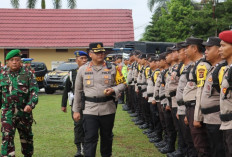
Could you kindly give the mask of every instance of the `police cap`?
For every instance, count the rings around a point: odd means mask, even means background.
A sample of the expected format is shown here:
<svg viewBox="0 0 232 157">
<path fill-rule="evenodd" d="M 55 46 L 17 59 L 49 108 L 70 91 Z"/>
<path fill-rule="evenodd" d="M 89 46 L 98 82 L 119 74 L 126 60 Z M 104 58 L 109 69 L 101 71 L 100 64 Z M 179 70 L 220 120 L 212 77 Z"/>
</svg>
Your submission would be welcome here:
<svg viewBox="0 0 232 157">
<path fill-rule="evenodd" d="M 203 39 L 192 37 L 188 38 L 187 38 L 185 43 L 183 44 L 182 45 L 186 47 L 190 45 L 197 45 L 202 46 Z"/>
<path fill-rule="evenodd" d="M 93 43 L 90 43 L 89 46 L 89 50 L 91 50 L 96 53 L 99 52 L 105 52 L 105 50 L 103 46 L 103 43 L 101 42 L 97 42 Z"/>
<path fill-rule="evenodd" d="M 220 48 L 220 45 L 221 39 L 217 37 L 209 37 L 206 42 L 203 42 L 203 45 L 206 46 L 210 47 L 213 46 L 219 46 Z"/>
</svg>

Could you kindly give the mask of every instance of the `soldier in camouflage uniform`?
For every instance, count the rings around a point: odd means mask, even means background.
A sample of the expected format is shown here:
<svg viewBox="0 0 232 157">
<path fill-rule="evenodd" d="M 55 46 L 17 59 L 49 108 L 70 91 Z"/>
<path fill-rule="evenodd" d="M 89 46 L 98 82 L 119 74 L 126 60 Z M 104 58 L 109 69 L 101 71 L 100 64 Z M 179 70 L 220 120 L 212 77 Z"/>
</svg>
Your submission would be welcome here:
<svg viewBox="0 0 232 157">
<path fill-rule="evenodd" d="M 16 129 L 18 130 L 20 138 L 22 148 L 22 152 L 25 157 L 29 157 L 33 155 L 33 141 L 32 124 L 33 120 L 32 111 L 34 108 L 38 101 L 38 96 L 37 94 L 39 89 L 34 75 L 28 68 L 22 67 L 21 60 L 20 50 L 13 50 L 8 53 L 6 57 L 7 63 L 7 68 L 1 69 L 0 80 L 1 93 L 0 99 L 2 112 L 1 119 L 2 126 L 1 129 L 2 133 L 2 137 L 1 156 L 4 157 L 14 157 L 15 153 L 14 138 Z"/>
</svg>

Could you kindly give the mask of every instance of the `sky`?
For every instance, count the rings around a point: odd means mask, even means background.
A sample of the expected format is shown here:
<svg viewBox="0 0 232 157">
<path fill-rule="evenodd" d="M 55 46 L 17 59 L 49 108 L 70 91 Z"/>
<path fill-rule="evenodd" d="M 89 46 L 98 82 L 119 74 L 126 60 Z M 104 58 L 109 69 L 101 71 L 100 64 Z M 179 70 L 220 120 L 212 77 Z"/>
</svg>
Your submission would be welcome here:
<svg viewBox="0 0 232 157">
<path fill-rule="evenodd" d="M 134 37 L 135 41 L 139 40 L 142 36 L 142 35 L 145 31 L 146 26 L 148 25 L 151 20 L 152 14 L 148 8 L 147 5 L 147 0 L 77 0 L 77 9 L 130 9 L 132 10 L 132 14 L 134 26 Z M 13 8 L 11 5 L 10 0 L 1 0 L 0 7 L 1 8 Z M 46 9 L 53 9 L 53 0 L 46 0 Z M 24 9 L 26 6 L 27 0 L 19 0 L 20 2 L 20 8 Z M 62 9 L 67 9 L 67 0 L 62 0 Z M 37 0 L 36 8 L 39 9 L 41 8 L 41 0 Z"/>
</svg>

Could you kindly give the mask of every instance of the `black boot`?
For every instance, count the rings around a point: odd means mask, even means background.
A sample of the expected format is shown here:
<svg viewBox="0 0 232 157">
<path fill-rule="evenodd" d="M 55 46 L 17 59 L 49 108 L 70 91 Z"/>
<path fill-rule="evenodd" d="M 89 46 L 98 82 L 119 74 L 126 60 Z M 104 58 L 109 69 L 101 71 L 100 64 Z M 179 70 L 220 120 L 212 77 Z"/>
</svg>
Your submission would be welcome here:
<svg viewBox="0 0 232 157">
<path fill-rule="evenodd" d="M 163 154 L 165 154 L 170 153 L 175 151 L 175 145 L 173 144 L 168 143 L 165 147 L 159 149 L 159 151 Z"/>
<path fill-rule="evenodd" d="M 74 157 L 83 157 L 82 153 L 81 152 L 81 145 L 79 143 L 77 146 L 77 152 Z"/>
</svg>

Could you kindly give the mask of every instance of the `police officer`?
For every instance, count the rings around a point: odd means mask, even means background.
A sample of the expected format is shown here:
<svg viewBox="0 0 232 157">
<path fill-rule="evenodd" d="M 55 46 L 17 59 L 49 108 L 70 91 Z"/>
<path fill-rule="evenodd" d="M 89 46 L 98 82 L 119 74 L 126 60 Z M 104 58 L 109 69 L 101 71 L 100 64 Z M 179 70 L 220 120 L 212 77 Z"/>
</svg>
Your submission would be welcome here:
<svg viewBox="0 0 232 157">
<path fill-rule="evenodd" d="M 167 154 L 167 156 L 183 156 L 185 153 L 186 149 L 186 145 L 183 138 L 183 133 L 179 124 L 178 120 L 176 116 L 177 112 L 177 107 L 178 107 L 176 99 L 176 90 L 179 82 L 180 72 L 181 67 L 182 69 L 183 63 L 181 62 L 179 62 L 178 55 L 178 50 L 182 49 L 181 48 L 180 45 L 183 43 L 178 43 L 171 48 L 172 52 L 171 54 L 172 56 L 172 60 L 171 67 L 168 74 L 169 81 L 165 84 L 169 84 L 166 86 L 168 87 L 167 90 L 168 96 L 169 94 L 171 98 L 171 102 L 172 106 L 170 107 L 172 115 L 173 121 L 176 131 L 178 134 L 178 149 L 174 152 L 171 154 Z"/>
<path fill-rule="evenodd" d="M 224 75 L 219 74 L 219 78 L 221 78 L 222 79 L 220 97 L 220 117 L 222 122 L 220 128 L 223 132 L 224 141 L 226 154 L 226 157 L 232 156 L 232 106 L 231 108 L 232 100 L 232 73 L 232 31 L 224 31 L 219 34 L 219 38 L 222 40 L 220 44 L 221 46 L 219 50 L 219 52 L 221 56 L 221 58 L 226 60 L 228 64 L 224 70 Z"/>
<path fill-rule="evenodd" d="M 203 57 L 203 50 L 204 48 L 202 44 L 203 40 L 198 38 L 191 37 L 186 39 L 186 42 L 182 45 L 186 46 L 185 52 L 188 58 L 193 62 L 194 62 L 194 66 L 190 68 L 188 74 L 187 78 L 188 80 L 187 84 L 184 89 L 183 95 L 183 99 L 185 103 L 186 109 L 186 114 L 194 144 L 195 147 L 198 153 L 198 156 L 210 156 L 210 153 L 208 140 L 205 126 L 202 122 L 202 117 L 200 107 L 201 94 L 203 85 L 206 78 L 207 73 L 210 67 L 210 64 L 206 62 L 204 58 Z"/>
<path fill-rule="evenodd" d="M 33 121 L 32 110 L 38 102 L 38 90 L 39 90 L 36 79 L 33 73 L 29 69 L 22 66 L 21 59 L 21 54 L 20 50 L 12 50 L 6 55 L 7 67 L 1 70 L 0 77 L 0 85 L 1 91 L 0 96 L 0 100 L 2 112 L 1 118 L 2 128 L 1 126 L 2 136 L 2 145 L 1 156 L 7 156 L 11 157 L 15 156 L 15 149 L 14 142 L 15 130 L 17 129 L 19 133 L 21 144 L 22 152 L 25 157 L 31 157 L 33 154 L 33 142 L 32 123 Z"/>
<path fill-rule="evenodd" d="M 67 100 L 69 99 L 71 107 L 73 102 L 73 97 L 75 89 L 74 88 L 78 68 L 70 72 L 70 76 L 67 78 L 65 86 L 63 93 L 62 100 L 61 109 L 63 112 L 67 112 Z M 80 120 L 77 122 L 74 121 L 74 142 L 77 148 L 77 152 L 75 155 L 75 157 L 83 156 L 82 155 L 81 146 L 83 146 L 84 142 L 84 134 L 82 118 L 84 116 L 81 116 L 81 120 Z M 82 51 L 75 51 L 74 53 L 76 57 L 76 62 L 78 65 L 78 67 L 80 67 L 86 63 L 87 63 L 88 58 L 88 54 L 86 52 Z M 73 118 L 73 113 L 71 110 L 71 115 Z M 82 115 L 82 110 L 81 113 Z"/>
<path fill-rule="evenodd" d="M 168 47 L 166 51 L 166 62 L 168 66 L 167 71 L 163 76 L 160 90 L 164 91 L 164 95 L 160 95 L 160 99 L 161 98 L 163 97 L 163 101 L 162 99 L 161 104 L 163 104 L 164 112 L 164 117 L 167 131 L 168 137 L 168 142 L 166 146 L 164 148 L 160 149 L 160 152 L 165 154 L 168 153 L 173 152 L 175 149 L 176 132 L 172 116 L 171 108 L 172 106 L 172 102 L 171 97 L 169 91 L 169 86 L 170 78 L 171 80 L 170 74 L 172 71 L 172 66 L 174 66 L 176 62 L 172 58 L 172 49 Z"/>
<path fill-rule="evenodd" d="M 117 70 L 115 66 L 111 64 L 104 61 L 105 54 L 105 50 L 102 42 L 96 43 L 89 43 L 89 54 L 92 59 L 92 61 L 82 66 L 78 71 L 75 84 L 75 94 L 73 108 L 73 117 L 75 121 L 80 121 L 80 116 L 81 106 L 83 109 L 83 124 L 85 135 L 84 142 L 84 153 L 86 157 L 95 157 L 98 139 L 98 134 L 100 129 L 101 149 L 100 147 L 101 156 L 106 157 L 110 157 L 112 154 L 112 149 L 113 135 L 112 130 L 114 125 L 114 121 L 116 109 L 115 98 L 119 96 L 119 93 L 125 89 L 125 82 L 124 78 L 121 73 Z M 84 92 L 84 103 L 81 103 L 82 98 L 81 97 L 81 92 Z"/>
<path fill-rule="evenodd" d="M 151 138 L 155 136 L 155 132 L 157 129 L 157 127 L 161 127 L 161 126 L 159 122 L 158 112 L 157 105 L 153 104 L 152 103 L 153 99 L 154 101 L 153 93 L 155 85 L 155 83 L 160 72 L 157 65 L 157 58 L 154 56 L 153 56 L 149 59 L 149 63 L 150 69 L 148 74 L 147 83 L 147 97 L 150 108 L 150 127 L 149 129 L 144 131 L 148 136 L 148 138 Z"/>
<path fill-rule="evenodd" d="M 189 157 L 197 157 L 197 153 L 195 148 L 193 142 L 191 135 L 190 130 L 188 123 L 185 124 L 186 116 L 186 108 L 184 104 L 183 97 L 183 93 L 185 85 L 186 87 L 187 81 L 187 73 L 189 70 L 187 69 L 191 68 L 191 62 L 184 52 L 185 48 L 182 44 L 185 42 L 179 42 L 181 43 L 177 43 L 178 53 L 178 58 L 181 63 L 183 63 L 183 65 L 179 71 L 180 72 L 176 71 L 176 76 L 179 76 L 179 80 L 176 93 L 176 99 L 178 107 L 177 108 L 177 113 L 176 117 L 177 117 L 181 132 L 183 133 L 184 141 L 186 144 L 187 149 L 185 152 L 182 150 L 178 150 L 172 153 L 172 156 L 177 156 L 175 157 L 182 156 L 185 154 Z"/>
<path fill-rule="evenodd" d="M 220 38 L 216 37 L 212 37 L 208 38 L 207 42 L 203 42 L 204 47 L 205 45 L 206 50 L 205 52 L 206 60 L 210 62 L 212 66 L 211 67 L 208 72 L 202 92 L 201 101 L 201 109 L 203 116 L 203 121 L 206 125 L 207 133 L 209 138 L 210 150 L 211 151 L 210 156 L 213 157 L 225 156 L 225 152 L 223 142 L 223 135 L 222 131 L 219 130 L 221 122 L 219 115 L 220 107 L 220 87 L 218 78 L 218 74 L 221 68 L 221 67 L 226 65 L 225 61 L 221 59 L 219 52 L 220 42 Z"/>
<path fill-rule="evenodd" d="M 154 138 L 155 145 L 157 148 L 161 148 L 167 145 L 167 135 L 166 126 L 164 118 L 164 114 L 163 105 L 161 101 L 165 98 L 161 97 L 160 99 L 160 90 L 162 81 L 162 77 L 166 74 L 168 66 L 165 60 L 166 60 L 166 53 L 164 52 L 159 55 L 159 61 L 158 66 L 160 70 L 160 72 L 155 83 L 154 92 L 153 97 L 156 99 L 152 101 L 152 104 L 157 105 L 159 116 L 159 118 L 162 128 L 160 127 L 159 129 L 157 126 L 156 134 Z M 164 134 L 163 136 L 161 135 Z M 164 93 L 163 94 L 164 96 Z"/>
<path fill-rule="evenodd" d="M 131 64 L 129 67 L 128 76 L 127 75 L 128 88 L 130 92 L 129 93 L 129 109 L 131 110 L 132 114 L 129 116 L 135 117 L 137 118 L 132 119 L 133 122 L 138 121 L 139 121 L 139 119 L 137 111 L 137 94 L 135 92 L 135 85 L 137 82 L 135 78 L 135 71 L 137 71 L 137 66 L 138 62 L 137 64 L 138 57 L 141 52 L 137 50 L 133 51 L 130 55 L 130 59 L 129 60 Z"/>
</svg>

